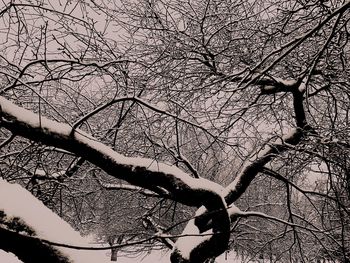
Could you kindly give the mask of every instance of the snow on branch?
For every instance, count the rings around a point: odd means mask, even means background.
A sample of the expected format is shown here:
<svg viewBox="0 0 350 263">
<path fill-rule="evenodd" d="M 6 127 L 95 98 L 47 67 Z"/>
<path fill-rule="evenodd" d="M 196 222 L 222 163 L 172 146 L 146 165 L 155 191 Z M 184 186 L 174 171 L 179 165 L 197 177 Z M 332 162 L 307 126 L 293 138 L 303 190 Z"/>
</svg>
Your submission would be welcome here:
<svg viewBox="0 0 350 263">
<path fill-rule="evenodd" d="M 262 218 L 277 222 L 294 228 L 295 227 L 307 230 L 314 233 L 316 232 L 319 233 L 325 233 L 326 231 L 316 227 L 309 222 L 309 225 L 313 226 L 312 227 L 312 228 L 298 224 L 281 219 L 277 217 L 266 214 L 261 212 L 251 211 L 243 211 L 234 205 L 232 205 L 228 208 L 228 212 L 233 221 L 237 218 L 240 217 L 248 217 L 253 216 Z"/>
<path fill-rule="evenodd" d="M 227 220 L 226 215 L 229 216 L 228 209 L 218 209 L 214 211 L 208 211 L 205 207 L 201 206 L 197 211 L 194 218 L 190 219 L 181 235 L 175 243 L 171 257 L 172 262 L 204 262 L 209 258 L 215 258 L 224 252 L 227 248 L 228 242 L 230 235 L 230 220 Z M 205 216 L 209 216 L 211 224 L 211 227 L 203 230 L 201 226 L 198 223 L 197 219 L 204 215 Z"/>
<path fill-rule="evenodd" d="M 225 199 L 228 204 L 231 204 L 239 198 L 243 194 L 257 174 L 259 173 L 264 166 L 266 164 L 273 159 L 276 154 L 280 154 L 289 148 L 287 145 L 295 145 L 301 140 L 303 133 L 302 129 L 297 128 L 292 130 L 289 134 L 282 138 L 278 138 L 275 142 L 264 146 L 261 150 L 255 153 L 249 158 L 246 161 L 240 173 L 236 177 L 234 181 L 226 187 L 224 195 L 225 195 Z"/>
<path fill-rule="evenodd" d="M 207 253 L 200 255 L 202 262 L 206 259 L 208 254 L 208 248 L 213 247 L 209 254 L 213 256 L 218 256 L 225 250 L 229 240 L 229 232 L 230 220 L 226 208 L 226 203 L 222 195 L 224 188 L 217 184 L 204 178 L 194 178 L 177 167 L 172 165 L 145 158 L 133 158 L 124 156 L 116 152 L 108 146 L 98 141 L 90 135 L 79 129 L 73 130 L 70 125 L 53 121 L 16 105 L 3 97 L 0 97 L 0 108 L 1 126 L 9 130 L 14 134 L 46 145 L 64 149 L 71 152 L 97 166 L 113 177 L 124 180 L 130 184 L 153 191 L 160 195 L 166 191 L 170 194 L 167 197 L 186 205 L 198 207 L 205 206 L 208 211 L 216 212 L 211 214 L 212 226 L 213 234 L 206 244 L 208 245 L 197 248 Z M 182 251 L 177 250 L 177 256 L 182 255 Z"/>
<path fill-rule="evenodd" d="M 116 183 L 108 183 L 102 182 L 94 173 L 93 176 L 94 178 L 100 186 L 101 187 L 106 190 L 122 190 L 133 191 L 137 192 L 146 196 L 153 197 L 158 197 L 160 196 L 156 193 L 143 188 L 128 184 Z M 165 196 L 169 193 L 165 192 L 161 195 Z"/>
<path fill-rule="evenodd" d="M 297 128 L 292 130 L 287 136 L 277 138 L 273 143 L 269 143 L 256 152 L 255 152 L 247 159 L 242 168 L 240 172 L 232 182 L 224 189 L 222 193 L 228 206 L 232 205 L 244 193 L 258 173 L 262 172 L 265 165 L 278 155 L 285 151 L 289 149 L 291 145 L 295 145 L 300 142 L 304 134 L 304 130 Z M 210 216 L 208 216 L 208 212 L 204 212 L 196 218 L 197 223 L 196 225 L 203 231 L 211 228 Z M 236 219 L 231 216 L 231 220 L 232 222 Z"/>
<path fill-rule="evenodd" d="M 8 183 L 4 180 L 0 179 L 0 237 L 0 249 L 11 252 L 24 262 L 75 263 L 87 263 L 110 262 L 109 258 L 106 254 L 105 250 L 109 250 L 113 248 L 131 247 L 140 244 L 149 242 L 156 239 L 165 238 L 161 233 L 147 238 L 131 242 L 126 242 L 112 246 L 96 245 L 94 241 L 87 237 L 83 237 L 66 222 L 48 208 L 28 191 L 17 184 Z M 167 241 L 172 241 L 168 237 Z"/>
<path fill-rule="evenodd" d="M 199 229 L 195 224 L 195 220 L 193 219 L 188 222 L 188 223 L 183 231 L 181 235 L 178 239 L 175 244 L 174 249 L 175 250 L 181 251 L 181 256 L 182 254 L 183 258 L 189 260 L 194 250 L 203 243 L 209 240 L 213 234 L 212 229 L 207 230 L 206 232 L 201 233 Z M 198 213 L 202 213 L 203 212 L 200 208 L 195 215 L 198 216 Z"/>
<path fill-rule="evenodd" d="M 19 255 L 23 260 L 29 257 L 35 257 L 36 253 L 45 252 L 50 259 L 63 257 L 61 261 L 56 262 L 92 263 L 99 262 L 103 256 L 103 252 L 97 253 L 98 252 L 84 251 L 84 252 L 68 249 L 63 247 L 52 249 L 50 244 L 43 245 L 42 239 L 49 240 L 55 242 L 80 246 L 91 246 L 88 240 L 82 237 L 67 223 L 54 213 L 41 202 L 18 184 L 12 184 L 0 179 L 0 211 L 2 211 L 2 216 L 0 221 L 6 224 L 0 224 L 0 229 L 2 236 L 5 235 L 12 238 L 5 240 L 5 244 L 0 242 L 0 249 L 5 249 Z M 29 246 L 39 251 L 31 251 L 27 246 Z M 64 261 L 64 258 L 68 258 L 70 261 Z M 25 243 L 27 247 L 22 247 Z M 40 256 L 43 260 L 44 255 Z"/>
<path fill-rule="evenodd" d="M 176 151 L 166 143 L 162 141 L 162 144 L 156 142 L 150 138 L 147 133 L 144 133 L 146 137 L 152 144 L 165 149 L 176 159 L 176 161 L 183 163 L 189 170 L 193 175 L 196 178 L 200 178 L 199 173 L 197 170 L 185 156 L 184 157 L 178 148 L 177 151 Z"/>
<path fill-rule="evenodd" d="M 1 117 L 1 126 L 9 130 L 14 134 L 51 146 L 57 147 L 71 152 L 83 158 L 96 165 L 114 177 L 124 180 L 131 184 L 145 188 L 160 194 L 164 193 L 164 189 L 169 192 L 172 198 L 187 205 L 200 207 L 202 205 L 208 206 L 210 203 L 221 202 L 220 192 L 224 189 L 219 185 L 204 178 L 194 178 L 181 170 L 175 166 L 145 158 L 133 158 L 124 156 L 116 152 L 108 146 L 98 141 L 90 135 L 79 129 L 75 129 L 73 133 L 70 125 L 57 122 L 46 118 L 16 105 L 3 97 L 0 97 Z"/>
</svg>

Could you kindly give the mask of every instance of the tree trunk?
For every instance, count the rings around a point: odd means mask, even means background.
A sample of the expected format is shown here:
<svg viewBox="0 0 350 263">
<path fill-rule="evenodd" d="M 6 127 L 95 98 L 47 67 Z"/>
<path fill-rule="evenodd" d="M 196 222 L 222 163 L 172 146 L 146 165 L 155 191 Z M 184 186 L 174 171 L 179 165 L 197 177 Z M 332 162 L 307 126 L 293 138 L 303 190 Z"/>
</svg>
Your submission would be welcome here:
<svg viewBox="0 0 350 263">
<path fill-rule="evenodd" d="M 111 261 L 117 261 L 117 257 L 118 249 L 116 248 L 112 248 L 111 251 Z"/>
</svg>

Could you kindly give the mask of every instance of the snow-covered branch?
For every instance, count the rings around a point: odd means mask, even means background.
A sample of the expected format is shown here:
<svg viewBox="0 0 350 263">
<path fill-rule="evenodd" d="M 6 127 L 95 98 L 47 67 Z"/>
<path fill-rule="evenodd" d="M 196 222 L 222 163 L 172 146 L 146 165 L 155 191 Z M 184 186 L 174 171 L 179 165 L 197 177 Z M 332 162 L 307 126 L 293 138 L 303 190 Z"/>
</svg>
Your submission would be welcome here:
<svg viewBox="0 0 350 263">
<path fill-rule="evenodd" d="M 179 149 L 178 148 L 176 152 L 174 149 L 164 142 L 161 144 L 152 140 L 149 135 L 145 133 L 145 135 L 150 142 L 155 145 L 161 148 L 165 148 L 175 159 L 175 160 L 184 164 L 189 170 L 193 175 L 196 178 L 200 178 L 199 173 L 192 163 L 181 153 Z"/>
<path fill-rule="evenodd" d="M 272 216 L 261 212 L 251 211 L 243 211 L 236 207 L 236 206 L 232 205 L 228 210 L 231 218 L 235 221 L 238 217 L 252 217 L 250 216 L 258 217 L 270 220 L 295 228 L 295 227 L 307 230 L 314 233 L 326 233 L 326 231 L 318 228 L 310 223 L 308 224 L 312 226 L 312 228 L 298 224 L 278 218 L 279 217 Z"/>
<path fill-rule="evenodd" d="M 207 259 L 216 257 L 227 249 L 227 243 L 222 243 L 222 241 L 228 239 L 230 234 L 229 229 L 224 230 L 217 233 L 217 226 L 212 225 L 212 229 L 207 229 L 204 231 L 197 225 L 197 221 L 196 219 L 207 212 L 205 208 L 203 206 L 197 210 L 195 217 L 188 222 L 180 237 L 176 241 L 173 252 L 171 258 L 172 262 L 203 262 Z M 228 214 L 228 209 L 222 210 L 213 211 L 214 218 L 221 218 L 221 224 L 225 225 L 230 222 L 225 221 L 226 218 L 222 216 Z M 223 247 L 222 244 L 226 244 Z"/>
<path fill-rule="evenodd" d="M 146 196 L 155 197 L 159 197 L 160 195 L 155 193 L 155 192 L 144 189 L 143 188 L 128 184 L 118 183 L 107 183 L 103 182 L 94 174 L 93 176 L 97 182 L 100 186 L 101 187 L 106 190 L 121 190 L 134 191 Z M 162 196 L 166 196 L 168 192 L 164 192 L 162 195 Z"/>
<path fill-rule="evenodd" d="M 169 193 L 169 197 L 186 205 L 199 207 L 203 205 L 210 211 L 217 211 L 211 214 L 213 235 L 208 242 L 212 248 L 210 254 L 218 256 L 225 250 L 229 240 L 229 228 L 230 220 L 226 208 L 226 204 L 221 194 L 224 188 L 213 182 L 203 178 L 194 178 L 184 172 L 175 166 L 173 166 L 150 159 L 144 158 L 134 158 L 123 156 L 97 140 L 88 134 L 79 129 L 73 130 L 70 125 L 56 122 L 17 106 L 3 97 L 0 97 L 1 115 L 1 126 L 7 129 L 16 135 L 50 146 L 58 147 L 71 152 L 97 166 L 113 177 L 124 180 L 133 185 L 141 187 L 155 192 L 162 196 L 165 190 Z M 208 253 L 201 253 L 199 262 L 204 261 Z M 183 251 L 176 250 L 178 256 L 183 257 Z"/>
<path fill-rule="evenodd" d="M 288 135 L 283 138 L 279 138 L 273 143 L 267 145 L 248 159 L 244 165 L 241 172 L 237 176 L 233 182 L 226 187 L 225 192 L 225 199 L 228 204 L 231 204 L 237 200 L 245 191 L 255 177 L 267 163 L 273 159 L 276 155 L 281 153 L 289 148 L 284 144 L 290 144 L 295 145 L 301 140 L 303 133 L 301 129 L 294 129 Z"/>
<path fill-rule="evenodd" d="M 306 133 L 313 130 L 307 125 L 303 103 L 303 94 L 297 89 L 293 89 L 293 102 L 297 127 L 297 128 L 291 130 L 291 132 L 285 136 L 277 138 L 274 142 L 267 144 L 249 157 L 247 159 L 242 168 L 240 173 L 236 177 L 223 191 L 223 195 L 227 204 L 230 205 L 240 198 L 240 197 L 247 189 L 252 181 L 263 169 L 266 164 L 282 153 L 290 148 L 290 146 L 298 144 Z M 202 230 L 206 230 L 210 228 L 209 218 L 204 212 L 203 215 L 197 218 L 197 224 Z"/>
<path fill-rule="evenodd" d="M 175 166 L 170 165 L 145 158 L 134 158 L 126 157 L 114 151 L 88 134 L 77 128 L 72 135 L 72 128 L 69 124 L 64 124 L 53 121 L 17 106 L 1 96 L 0 98 L 1 112 L 2 119 L 1 126 L 11 131 L 15 134 L 48 145 L 58 147 L 74 153 L 78 156 L 82 157 L 104 170 L 109 174 L 116 178 L 122 179 L 134 185 L 142 187 L 162 194 L 165 188 L 174 199 L 188 205 L 197 206 L 212 204 L 211 197 L 221 198 L 219 194 L 223 188 L 217 184 L 202 178 L 193 178 Z"/>
<path fill-rule="evenodd" d="M 0 233 L 1 237 L 0 242 L 0 249 L 14 253 L 24 262 L 50 262 L 54 263 L 58 262 L 63 263 L 67 262 L 82 263 L 93 263 L 98 262 L 101 257 L 102 253 L 94 253 L 90 251 L 83 252 L 70 249 L 69 246 L 86 247 L 92 247 L 88 240 L 82 237 L 67 223 L 54 213 L 41 202 L 18 184 L 12 184 L 0 179 Z M 63 245 L 59 247 L 52 247 L 55 243 Z"/>
</svg>

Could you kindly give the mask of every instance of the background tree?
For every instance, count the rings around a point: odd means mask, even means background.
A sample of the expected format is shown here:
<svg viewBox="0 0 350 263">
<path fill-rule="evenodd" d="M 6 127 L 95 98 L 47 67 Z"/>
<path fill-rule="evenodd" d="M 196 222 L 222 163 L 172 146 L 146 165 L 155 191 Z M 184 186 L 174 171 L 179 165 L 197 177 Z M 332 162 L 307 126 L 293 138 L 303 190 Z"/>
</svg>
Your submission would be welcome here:
<svg viewBox="0 0 350 263">
<path fill-rule="evenodd" d="M 349 1 L 181 1 L 147 0 L 135 2 L 98 0 L 90 2 L 72 1 L 11 1 L 4 3 L 0 11 L 1 21 L 0 89 L 1 123 L 1 177 L 22 184 L 47 205 L 80 230 L 87 231 L 95 226 L 112 230 L 110 238 L 127 234 L 141 242 L 146 234 L 172 249 L 171 262 L 199 262 L 210 261 L 231 247 L 248 257 L 307 262 L 320 259 L 319 255 L 333 260 L 348 261 L 349 180 L 347 158 L 349 147 Z"/>
</svg>

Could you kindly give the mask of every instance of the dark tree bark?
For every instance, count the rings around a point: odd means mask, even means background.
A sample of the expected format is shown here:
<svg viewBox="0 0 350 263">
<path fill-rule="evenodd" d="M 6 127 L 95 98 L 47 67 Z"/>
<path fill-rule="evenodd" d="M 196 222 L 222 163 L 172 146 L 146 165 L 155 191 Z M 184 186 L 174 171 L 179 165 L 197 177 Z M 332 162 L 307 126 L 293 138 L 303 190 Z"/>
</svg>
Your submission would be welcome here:
<svg viewBox="0 0 350 263">
<path fill-rule="evenodd" d="M 6 252 L 10 252 L 16 255 L 19 259 L 25 263 L 43 263 L 47 262 L 54 263 L 70 263 L 71 261 L 57 250 L 51 246 L 43 243 L 39 240 L 19 234 L 13 231 L 7 230 L 9 229 L 0 228 L 0 248 Z"/>
</svg>

